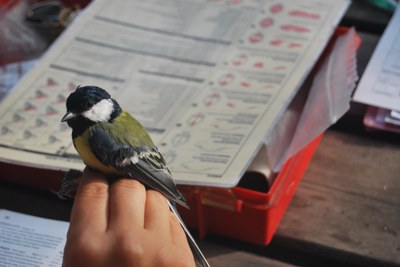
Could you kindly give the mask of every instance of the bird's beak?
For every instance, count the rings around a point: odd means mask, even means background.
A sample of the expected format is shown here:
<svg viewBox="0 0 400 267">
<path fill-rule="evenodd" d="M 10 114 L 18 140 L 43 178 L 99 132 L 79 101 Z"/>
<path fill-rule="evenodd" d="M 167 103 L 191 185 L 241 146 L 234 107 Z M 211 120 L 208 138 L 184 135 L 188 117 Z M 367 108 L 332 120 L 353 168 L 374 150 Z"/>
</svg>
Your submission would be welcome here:
<svg viewBox="0 0 400 267">
<path fill-rule="evenodd" d="M 61 121 L 61 122 L 65 122 L 75 117 L 77 115 L 71 112 L 67 112 L 63 117 Z"/>
</svg>

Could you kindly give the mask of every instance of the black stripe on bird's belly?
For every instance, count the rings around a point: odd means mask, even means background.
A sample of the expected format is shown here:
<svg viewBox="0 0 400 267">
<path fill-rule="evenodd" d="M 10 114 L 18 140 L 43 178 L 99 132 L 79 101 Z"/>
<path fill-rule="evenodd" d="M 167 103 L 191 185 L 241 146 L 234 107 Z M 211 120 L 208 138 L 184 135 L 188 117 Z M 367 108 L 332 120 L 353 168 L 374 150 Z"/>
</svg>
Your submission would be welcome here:
<svg viewBox="0 0 400 267">
<path fill-rule="evenodd" d="M 72 138 L 74 139 L 83 134 L 87 129 L 95 124 L 95 123 L 83 117 L 78 117 L 74 119 L 72 119 L 67 122 L 70 128 L 71 127 L 72 129 Z"/>
</svg>

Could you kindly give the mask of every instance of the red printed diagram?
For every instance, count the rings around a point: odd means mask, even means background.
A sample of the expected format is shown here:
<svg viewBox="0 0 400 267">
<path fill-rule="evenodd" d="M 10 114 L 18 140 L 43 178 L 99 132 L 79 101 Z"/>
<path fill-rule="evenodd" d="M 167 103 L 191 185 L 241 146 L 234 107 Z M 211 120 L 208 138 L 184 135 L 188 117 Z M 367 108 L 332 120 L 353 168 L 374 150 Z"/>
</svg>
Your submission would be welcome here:
<svg viewBox="0 0 400 267">
<path fill-rule="evenodd" d="M 228 61 L 224 62 L 224 66 L 236 71 L 243 71 L 262 74 L 266 72 L 277 72 L 282 73 L 288 69 L 289 64 L 275 59 L 270 55 L 254 54 L 255 53 L 249 54 L 251 52 L 244 49 L 242 50 L 235 50 L 230 53 L 227 57 Z M 243 87 L 251 87 L 251 81 L 245 81 L 237 77 L 238 75 L 233 72 L 226 71 L 226 72 L 219 75 L 217 84 L 221 87 L 225 88 L 239 83 Z M 291 49 L 298 48 L 302 47 L 302 44 L 297 42 L 282 40 L 284 39 L 274 39 L 270 41 L 270 47 L 285 47 Z M 271 55 L 273 56 L 277 54 L 275 53 Z"/>
<path fill-rule="evenodd" d="M 296 17 L 308 19 L 317 20 L 321 18 L 320 14 L 309 12 L 301 10 L 294 10 L 287 13 L 292 17 Z"/>
<path fill-rule="evenodd" d="M 304 44 L 300 41 L 305 39 L 303 35 L 312 34 L 315 28 L 318 28 L 322 15 L 315 11 L 311 10 L 306 10 L 297 3 L 284 3 L 278 2 L 270 5 L 268 9 L 260 11 L 260 18 L 256 20 L 251 29 L 252 32 L 247 35 L 247 38 L 242 40 L 241 42 L 247 45 L 260 47 L 263 46 L 270 46 L 275 48 L 294 49 L 302 48 Z M 288 38 L 281 37 L 285 34 L 293 38 Z M 297 36 L 301 38 L 296 38 Z"/>
<path fill-rule="evenodd" d="M 40 78 L 36 84 L 31 85 L 30 95 L 25 95 L 11 108 L 4 114 L 6 125 L 0 125 L 2 139 L 7 140 L 20 146 L 28 145 L 36 148 L 40 151 L 46 151 L 53 152 L 59 150 L 59 146 L 64 143 L 60 140 L 64 137 L 69 138 L 70 133 L 67 126 L 60 122 L 61 118 L 65 111 L 65 102 L 68 95 L 78 87 L 76 83 L 64 80 L 61 81 L 49 76 Z"/>
<path fill-rule="evenodd" d="M 288 66 L 276 64 L 275 66 L 266 72 L 249 73 L 233 72 L 226 70 L 226 72 L 221 72 L 216 76 L 217 82 L 211 82 L 210 85 L 223 90 L 248 90 L 250 89 L 273 90 L 279 86 L 286 74 Z M 212 106 L 216 104 L 220 101 L 219 95 L 215 94 L 211 94 L 205 98 L 203 103 L 207 106 Z M 263 67 L 264 63 L 260 62 L 257 62 L 258 67 L 254 66 L 252 68 L 258 68 Z M 232 103 L 227 103 L 225 107 L 231 108 L 236 106 Z M 265 77 L 273 75 L 274 79 L 265 79 Z"/>
</svg>

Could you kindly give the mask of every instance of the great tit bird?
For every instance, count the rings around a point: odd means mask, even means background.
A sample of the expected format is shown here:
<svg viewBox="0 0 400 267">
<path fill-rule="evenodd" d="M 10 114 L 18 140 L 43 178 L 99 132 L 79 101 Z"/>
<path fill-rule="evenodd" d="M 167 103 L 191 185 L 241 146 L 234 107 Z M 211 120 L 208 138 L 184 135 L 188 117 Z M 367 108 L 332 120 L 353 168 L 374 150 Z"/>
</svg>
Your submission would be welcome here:
<svg viewBox="0 0 400 267">
<path fill-rule="evenodd" d="M 202 266 L 209 266 L 205 258 L 171 202 L 175 202 L 188 208 L 184 198 L 178 190 L 162 155 L 154 144 L 151 138 L 143 126 L 133 117 L 121 108 L 117 101 L 112 98 L 110 94 L 103 89 L 96 86 L 86 86 L 77 88 L 68 98 L 66 102 L 67 112 L 61 121 L 66 122 L 72 129 L 72 137 L 75 148 L 86 165 L 93 169 L 103 172 L 110 178 L 126 177 L 128 176 L 138 180 L 147 187 L 159 191 L 167 198 L 171 209 L 178 218 L 188 238 L 188 242 L 197 261 Z"/>
</svg>

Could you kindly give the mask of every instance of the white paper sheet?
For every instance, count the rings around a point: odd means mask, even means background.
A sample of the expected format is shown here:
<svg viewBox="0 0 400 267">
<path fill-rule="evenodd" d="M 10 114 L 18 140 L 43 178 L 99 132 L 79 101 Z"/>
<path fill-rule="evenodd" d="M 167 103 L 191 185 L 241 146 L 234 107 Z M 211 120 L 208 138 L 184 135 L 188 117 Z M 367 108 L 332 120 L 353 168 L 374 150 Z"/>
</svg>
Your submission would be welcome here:
<svg viewBox="0 0 400 267">
<path fill-rule="evenodd" d="M 357 88 L 353 98 L 354 101 L 363 103 L 387 109 L 400 110 L 400 27 L 400 3 L 378 44 L 370 60 Z"/>
<path fill-rule="evenodd" d="M 68 222 L 52 220 L 28 215 L 6 210 L 0 210 L 0 266 L 39 267 L 59 267 L 62 263 L 63 252 L 66 240 L 66 234 L 69 226 Z"/>
<path fill-rule="evenodd" d="M 22 81 L 0 107 L 0 156 L 3 160 L 56 169 L 82 169 L 83 165 L 76 153 L 71 141 L 70 129 L 59 121 L 65 112 L 65 98 L 79 85 L 97 85 L 109 91 L 118 102 L 144 124 L 164 155 L 177 183 L 233 187 L 249 165 L 282 112 L 286 108 L 317 60 L 350 2 L 346 0 L 264 1 L 202 1 L 198 0 L 140 1 L 127 0 L 115 1 L 96 0 L 74 22 L 43 58 L 36 68 Z"/>
</svg>

